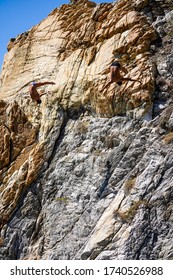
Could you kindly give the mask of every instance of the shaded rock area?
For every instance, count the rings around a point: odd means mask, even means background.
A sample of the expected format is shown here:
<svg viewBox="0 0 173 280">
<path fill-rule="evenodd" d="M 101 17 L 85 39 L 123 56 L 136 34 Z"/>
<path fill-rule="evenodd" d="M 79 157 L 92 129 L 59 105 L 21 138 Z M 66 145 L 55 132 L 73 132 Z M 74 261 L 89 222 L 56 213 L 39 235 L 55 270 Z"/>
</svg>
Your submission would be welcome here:
<svg viewBox="0 0 173 280">
<path fill-rule="evenodd" d="M 173 23 L 173 1 L 148 0 L 122 0 L 115 3 L 105 3 L 97 5 L 92 1 L 78 0 L 54 10 L 45 20 L 28 31 L 10 40 L 1 73 L 0 92 L 0 125 L 1 129 L 0 144 L 0 259 L 65 259 L 92 260 L 131 259 L 135 260 L 172 259 L 173 213 L 173 105 L 172 101 L 173 81 L 173 59 L 172 55 L 173 45 L 172 29 Z M 114 84 L 104 88 L 110 77 L 108 68 L 116 56 L 128 70 L 128 76 L 138 80 L 142 83 L 126 82 L 120 87 Z M 45 80 L 54 81 L 56 85 L 43 88 L 47 93 L 42 99 L 42 103 L 38 105 L 31 100 L 28 91 L 28 85 L 33 80 L 40 81 Z"/>
</svg>

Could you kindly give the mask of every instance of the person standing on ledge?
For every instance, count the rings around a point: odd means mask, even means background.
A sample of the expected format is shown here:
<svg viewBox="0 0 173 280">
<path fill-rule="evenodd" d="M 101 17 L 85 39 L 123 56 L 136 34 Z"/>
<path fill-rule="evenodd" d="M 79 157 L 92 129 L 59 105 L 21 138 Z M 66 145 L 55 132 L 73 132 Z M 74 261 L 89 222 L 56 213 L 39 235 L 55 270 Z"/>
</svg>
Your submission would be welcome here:
<svg viewBox="0 0 173 280">
<path fill-rule="evenodd" d="M 52 82 L 39 82 L 41 83 L 32 82 L 29 88 L 30 95 L 32 99 L 33 100 L 37 102 L 37 104 L 39 104 L 43 101 L 41 101 L 41 96 L 45 95 L 47 93 L 40 94 L 38 93 L 37 88 L 44 85 L 49 85 L 49 84 L 53 85 L 56 83 Z"/>
</svg>

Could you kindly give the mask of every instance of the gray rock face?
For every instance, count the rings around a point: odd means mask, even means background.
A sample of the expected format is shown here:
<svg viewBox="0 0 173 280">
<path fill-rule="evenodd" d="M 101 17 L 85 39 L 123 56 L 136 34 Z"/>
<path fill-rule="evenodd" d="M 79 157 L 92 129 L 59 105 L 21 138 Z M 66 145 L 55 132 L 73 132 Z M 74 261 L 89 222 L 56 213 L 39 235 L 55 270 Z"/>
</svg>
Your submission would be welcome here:
<svg viewBox="0 0 173 280">
<path fill-rule="evenodd" d="M 1 237 L 4 241 L 0 249 L 0 259 L 50 259 L 54 260 L 69 259 L 96 259 L 100 260 L 123 259 L 141 260 L 146 259 L 173 259 L 173 253 L 173 148 L 173 141 L 172 68 L 173 58 L 171 52 L 173 48 L 173 40 L 169 32 L 172 25 L 172 3 L 152 0 L 150 4 L 151 8 L 149 12 L 155 15 L 153 25 L 158 33 L 158 39 L 152 47 L 152 58 L 156 66 L 156 85 L 154 94 L 153 119 L 149 121 L 141 120 L 136 120 L 126 116 L 107 118 L 101 118 L 86 112 L 79 112 L 63 111 L 56 125 L 50 144 L 50 154 L 37 179 L 32 183 L 28 189 L 24 189 L 16 208 L 7 224 L 2 227 Z"/>
<path fill-rule="evenodd" d="M 172 186 L 173 182 L 172 177 L 173 168 L 172 159 L 172 144 L 166 139 L 165 130 L 159 127 L 158 122 L 143 124 L 125 117 L 115 117 L 110 119 L 85 116 L 75 120 L 69 119 L 64 131 L 62 140 L 57 147 L 53 158 L 47 169 L 28 190 L 23 196 L 9 224 L 2 230 L 6 241 L 4 247 L 1 251 L 1 258 L 12 259 L 34 258 L 51 259 L 115 259 L 172 259 L 172 236 L 173 232 L 172 221 Z"/>
<path fill-rule="evenodd" d="M 152 9 L 156 19 L 153 23 L 154 28 L 155 28 L 158 35 L 158 39 L 156 43 L 155 50 L 154 58 L 156 65 L 156 69 L 157 73 L 156 78 L 156 86 L 154 95 L 153 114 L 154 116 L 163 111 L 167 105 L 168 101 L 173 98 L 171 94 L 172 90 L 172 82 L 173 84 L 172 76 L 173 70 L 172 59 L 173 39 L 172 35 L 173 15 L 173 4 L 171 1 L 165 1 L 161 5 L 159 1 L 151 1 L 152 5 Z M 160 4 L 157 6 L 158 2 Z M 162 7 L 162 12 L 161 10 Z M 169 2 L 169 6 L 168 3 Z"/>
</svg>

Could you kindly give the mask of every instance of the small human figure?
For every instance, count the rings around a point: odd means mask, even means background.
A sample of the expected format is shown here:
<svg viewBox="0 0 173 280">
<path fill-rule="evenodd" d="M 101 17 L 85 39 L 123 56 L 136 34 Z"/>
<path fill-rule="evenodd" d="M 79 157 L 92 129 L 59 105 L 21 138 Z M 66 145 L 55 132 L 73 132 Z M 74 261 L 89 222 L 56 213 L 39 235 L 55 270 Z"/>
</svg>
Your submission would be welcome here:
<svg viewBox="0 0 173 280">
<path fill-rule="evenodd" d="M 110 80 L 103 89 L 104 89 L 110 84 L 115 82 L 120 86 L 121 86 L 123 81 L 136 81 L 140 82 L 140 81 L 132 79 L 128 77 L 124 77 L 121 73 L 122 70 L 126 75 L 128 72 L 128 70 L 124 67 L 117 61 L 116 61 L 112 63 L 110 67 Z"/>
<path fill-rule="evenodd" d="M 47 93 L 40 94 L 38 93 L 37 88 L 44 85 L 55 84 L 54 82 L 39 82 L 41 83 L 32 82 L 29 88 L 30 95 L 33 101 L 34 100 L 38 103 L 36 104 L 40 104 L 42 102 L 41 100 L 41 96 L 45 95 Z"/>
<path fill-rule="evenodd" d="M 126 75 L 128 72 L 128 70 L 124 67 L 117 61 L 116 61 L 112 63 L 110 69 L 111 80 L 110 83 L 116 82 L 119 86 L 122 85 L 122 81 L 138 81 L 127 77 L 126 79 L 120 72 L 123 71 Z"/>
</svg>

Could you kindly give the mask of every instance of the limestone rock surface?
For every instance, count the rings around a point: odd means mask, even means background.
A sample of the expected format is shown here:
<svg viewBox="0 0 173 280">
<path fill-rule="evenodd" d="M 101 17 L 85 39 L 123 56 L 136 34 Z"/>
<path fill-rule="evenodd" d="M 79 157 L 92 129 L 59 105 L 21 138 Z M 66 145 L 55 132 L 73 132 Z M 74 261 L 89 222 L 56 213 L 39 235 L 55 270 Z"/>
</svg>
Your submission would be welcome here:
<svg viewBox="0 0 173 280">
<path fill-rule="evenodd" d="M 172 241 L 173 229 L 172 223 L 173 217 L 173 178 L 173 118 L 172 87 L 173 61 L 172 53 L 173 47 L 172 27 L 173 23 L 173 1 L 147 0 L 121 0 L 116 2 L 98 4 L 85 0 L 80 0 L 56 9 L 38 25 L 10 40 L 0 77 L 0 225 L 0 259 L 137 259 L 173 259 L 173 245 Z M 110 80 L 109 67 L 116 58 L 128 69 L 128 76 L 141 82 L 126 82 L 120 87 L 114 84 L 105 87 Z M 46 86 L 39 90 L 45 93 L 39 106 L 30 99 L 28 88 L 31 81 L 54 81 L 55 85 Z"/>
<path fill-rule="evenodd" d="M 114 4 L 110 3 L 97 5 L 92 2 L 80 0 L 76 4 L 68 5 L 64 5 L 60 8 L 55 10 L 44 20 L 39 25 L 11 40 L 8 47 L 9 51 L 6 56 L 1 77 L 2 84 L 1 86 L 0 97 L 4 99 L 10 100 L 15 97 L 21 99 L 21 95 L 26 96 L 26 103 L 28 98 L 28 85 L 32 80 L 53 79 L 56 84 L 54 91 L 49 98 L 58 100 L 60 105 L 65 109 L 73 108 L 78 109 L 82 106 L 90 106 L 98 115 L 110 117 L 116 115 L 124 115 L 131 110 L 139 107 L 143 104 L 142 114 L 151 107 L 152 96 L 154 88 L 154 66 L 150 58 L 150 45 L 152 41 L 156 39 L 156 34 L 154 29 L 140 9 L 148 2 L 146 1 L 128 1 L 124 0 Z M 125 82 L 121 88 L 114 84 L 105 88 L 106 85 L 109 80 L 109 68 L 115 57 L 121 60 L 122 64 L 126 65 L 129 72 L 128 76 L 138 81 L 136 82 Z"/>
</svg>

